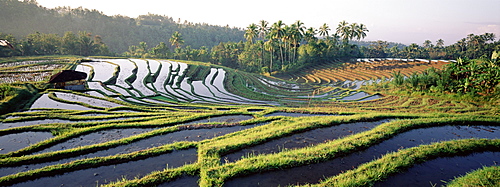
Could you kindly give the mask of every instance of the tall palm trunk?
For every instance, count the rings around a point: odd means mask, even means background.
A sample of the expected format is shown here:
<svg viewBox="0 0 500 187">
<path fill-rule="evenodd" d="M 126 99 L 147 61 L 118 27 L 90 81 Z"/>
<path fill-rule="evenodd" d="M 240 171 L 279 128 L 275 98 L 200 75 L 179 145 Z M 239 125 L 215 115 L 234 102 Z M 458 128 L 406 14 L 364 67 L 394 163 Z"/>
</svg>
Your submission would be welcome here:
<svg viewBox="0 0 500 187">
<path fill-rule="evenodd" d="M 283 43 L 284 42 L 280 41 L 280 50 L 281 64 L 282 69 L 284 65 L 283 47 Z"/>
</svg>

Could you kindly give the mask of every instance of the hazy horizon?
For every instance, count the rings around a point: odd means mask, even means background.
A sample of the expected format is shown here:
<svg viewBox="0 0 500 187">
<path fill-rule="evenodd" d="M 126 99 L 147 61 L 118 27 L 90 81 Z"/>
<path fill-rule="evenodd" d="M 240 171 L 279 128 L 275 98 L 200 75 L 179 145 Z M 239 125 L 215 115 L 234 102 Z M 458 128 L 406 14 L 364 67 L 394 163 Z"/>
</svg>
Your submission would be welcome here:
<svg viewBox="0 0 500 187">
<path fill-rule="evenodd" d="M 265 20 L 271 23 L 281 20 L 288 25 L 298 20 L 304 22 L 306 27 L 319 27 L 326 22 L 331 28 L 330 34 L 334 32 L 339 22 L 344 20 L 350 23 L 354 22 L 366 24 L 370 31 L 364 41 L 370 41 L 381 40 L 406 44 L 416 43 L 420 45 L 426 40 L 430 40 L 435 44 L 438 39 L 443 39 L 446 45 L 450 45 L 470 34 L 494 33 L 497 41 L 500 36 L 500 15 L 496 10 L 500 5 L 500 0 L 442 0 L 438 1 L 426 0 L 417 1 L 403 0 L 390 0 L 374 1 L 366 0 L 313 2 L 293 0 L 283 1 L 272 1 L 256 0 L 246 3 L 237 3 L 227 0 L 199 1 L 179 1 L 143 0 L 139 2 L 124 0 L 108 0 L 104 1 L 92 0 L 36 0 L 40 5 L 49 8 L 54 8 L 60 6 L 69 6 L 73 8 L 81 7 L 100 11 L 109 16 L 118 14 L 135 18 L 140 15 L 145 15 L 149 13 L 163 15 L 171 17 L 175 20 L 180 19 L 195 23 L 207 23 L 207 24 L 245 28 L 252 23 L 256 23 L 260 20 Z"/>
</svg>

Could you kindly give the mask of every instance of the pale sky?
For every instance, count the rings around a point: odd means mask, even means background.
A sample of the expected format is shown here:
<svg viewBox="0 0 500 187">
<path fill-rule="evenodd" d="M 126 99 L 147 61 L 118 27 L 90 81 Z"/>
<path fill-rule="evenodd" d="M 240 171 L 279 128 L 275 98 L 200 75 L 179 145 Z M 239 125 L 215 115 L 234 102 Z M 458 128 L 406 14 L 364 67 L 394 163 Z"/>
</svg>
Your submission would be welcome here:
<svg viewBox="0 0 500 187">
<path fill-rule="evenodd" d="M 426 40 L 430 40 L 434 43 L 439 39 L 445 40 L 445 45 L 450 45 L 472 33 L 474 34 L 495 33 L 497 41 L 500 37 L 500 0 L 341 0 L 322 0 L 318 1 L 308 0 L 254 0 L 246 1 L 224 0 L 99 0 L 36 0 L 40 5 L 49 8 L 61 6 L 69 6 L 73 8 L 81 7 L 91 9 L 96 9 L 107 15 L 123 15 L 135 18 L 139 15 L 152 13 L 171 17 L 175 20 L 180 19 L 195 23 L 205 23 L 216 25 L 245 28 L 252 23 L 256 23 L 260 20 L 265 20 L 271 23 L 281 20 L 287 24 L 291 24 L 297 20 L 304 22 L 305 26 L 319 28 L 324 22 L 329 25 L 333 34 L 339 22 L 344 20 L 350 23 L 354 22 L 366 24 L 370 32 L 367 33 L 366 41 L 383 40 L 407 44 L 414 43 L 421 45 Z"/>
</svg>

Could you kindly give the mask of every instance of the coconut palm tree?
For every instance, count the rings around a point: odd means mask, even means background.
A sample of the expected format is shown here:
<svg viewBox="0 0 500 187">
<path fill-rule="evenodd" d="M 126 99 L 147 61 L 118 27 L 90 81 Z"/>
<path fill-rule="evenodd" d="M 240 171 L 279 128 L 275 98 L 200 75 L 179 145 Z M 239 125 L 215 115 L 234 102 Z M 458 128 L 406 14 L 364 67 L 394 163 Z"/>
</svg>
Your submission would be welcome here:
<svg viewBox="0 0 500 187">
<path fill-rule="evenodd" d="M 269 73 L 271 73 L 273 68 L 273 61 L 274 53 L 275 39 L 273 38 L 269 38 L 269 40 L 267 40 L 264 44 L 264 49 L 270 52 L 270 60 Z"/>
<path fill-rule="evenodd" d="M 437 39 L 436 45 L 438 48 L 442 48 L 444 45 L 444 40 L 443 39 L 439 39 L 438 41 Z"/>
<path fill-rule="evenodd" d="M 283 45 L 285 33 L 285 27 L 284 29 L 285 24 L 281 21 L 283 20 L 279 20 L 279 21 L 273 24 L 269 33 L 271 38 L 274 39 L 278 40 L 280 42 L 279 46 L 280 50 L 280 54 L 282 66 L 284 61 L 283 52 Z"/>
<path fill-rule="evenodd" d="M 174 46 L 176 47 L 174 48 L 179 48 L 179 46 L 184 44 L 184 41 L 182 37 L 181 33 L 180 33 L 177 31 L 173 33 L 169 41 L 173 47 Z"/>
<path fill-rule="evenodd" d="M 367 25 L 361 24 L 359 24 L 356 30 L 357 35 L 357 39 L 358 41 L 365 38 L 367 34 L 365 33 L 369 32 L 369 31 L 366 26 Z"/>
<path fill-rule="evenodd" d="M 431 48 L 432 46 L 432 41 L 428 40 L 425 40 L 423 44 L 423 47 L 426 48 Z"/>
<path fill-rule="evenodd" d="M 305 31 L 304 36 L 305 41 L 309 42 L 308 43 L 314 40 L 315 38 L 316 40 L 315 34 L 316 36 L 316 29 L 312 27 L 309 28 Z"/>
<path fill-rule="evenodd" d="M 291 27 L 291 39 L 294 51 L 293 54 L 292 62 L 295 62 L 296 58 L 297 48 L 299 47 L 300 43 L 301 40 L 303 39 L 305 30 L 304 24 L 304 23 L 299 20 L 297 20 Z"/>
<path fill-rule="evenodd" d="M 349 27 L 350 31 L 349 40 L 351 40 L 355 38 L 360 38 L 360 33 L 358 31 L 359 25 L 356 23 L 352 23 L 352 25 L 351 23 Z"/>
<path fill-rule="evenodd" d="M 180 51 L 179 48 L 183 43 L 184 45 L 184 41 L 181 34 L 177 31 L 173 33 L 169 41 L 173 47 L 174 46 L 175 46 L 174 51 L 175 53 L 179 54 Z"/>
<path fill-rule="evenodd" d="M 258 35 L 259 34 L 258 27 L 256 24 L 253 23 L 251 24 L 247 27 L 247 29 L 244 35 L 244 36 L 247 40 L 248 41 L 253 44 L 254 40 Z"/>
<path fill-rule="evenodd" d="M 261 20 L 259 23 L 258 28 L 259 36 L 263 41 L 264 39 L 268 33 L 269 31 L 268 22 L 264 20 Z"/>
<path fill-rule="evenodd" d="M 264 40 L 267 35 L 269 31 L 268 24 L 268 22 L 264 20 L 260 20 L 258 27 L 259 38 L 260 37 L 262 41 L 261 43 L 260 41 L 261 45 L 261 64 L 264 63 Z"/>
<path fill-rule="evenodd" d="M 336 34 L 340 36 L 341 37 L 344 44 L 347 44 L 352 35 L 351 31 L 351 27 L 348 22 L 344 21 L 340 22 L 337 28 L 336 29 Z"/>
<path fill-rule="evenodd" d="M 330 28 L 329 27 L 325 22 L 319 29 L 318 31 L 319 35 L 324 37 L 328 37 L 329 35 Z"/>
</svg>

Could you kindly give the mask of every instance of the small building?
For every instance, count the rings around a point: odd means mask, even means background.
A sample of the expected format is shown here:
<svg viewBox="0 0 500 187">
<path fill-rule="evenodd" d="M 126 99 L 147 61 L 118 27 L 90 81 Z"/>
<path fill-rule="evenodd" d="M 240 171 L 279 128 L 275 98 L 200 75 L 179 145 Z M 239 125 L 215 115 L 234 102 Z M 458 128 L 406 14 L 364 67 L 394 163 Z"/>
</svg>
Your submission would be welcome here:
<svg viewBox="0 0 500 187">
<path fill-rule="evenodd" d="M 85 86 L 87 75 L 87 74 L 88 73 L 71 70 L 64 70 L 50 77 L 49 83 L 53 83 L 55 88 L 71 90 L 85 90 Z"/>
</svg>

